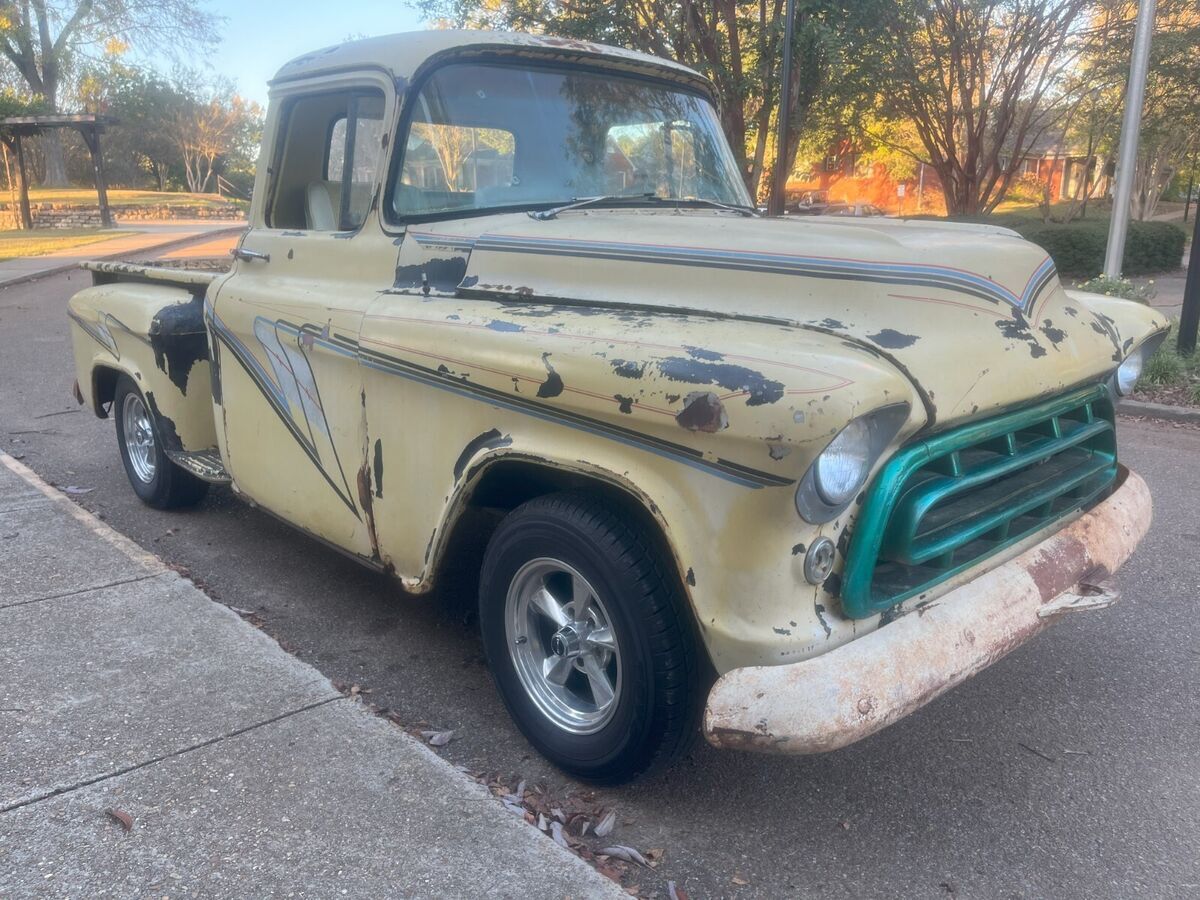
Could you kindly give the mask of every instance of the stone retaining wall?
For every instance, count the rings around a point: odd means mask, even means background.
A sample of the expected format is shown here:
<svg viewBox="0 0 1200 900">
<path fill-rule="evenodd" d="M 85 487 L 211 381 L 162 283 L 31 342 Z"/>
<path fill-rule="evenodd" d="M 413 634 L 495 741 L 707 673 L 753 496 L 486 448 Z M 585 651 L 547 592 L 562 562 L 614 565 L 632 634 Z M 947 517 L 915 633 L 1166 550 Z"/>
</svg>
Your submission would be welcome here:
<svg viewBox="0 0 1200 900">
<path fill-rule="evenodd" d="M 127 222 L 164 221 L 183 219 L 204 219 L 244 221 L 246 217 L 244 211 L 235 204 L 214 205 L 154 205 L 111 207 L 116 225 Z M 99 207 L 94 206 L 42 203 L 31 203 L 31 212 L 35 228 L 64 229 L 101 226 Z M 10 203 L 0 203 L 0 229 L 16 229 L 20 227 L 19 209 Z"/>
</svg>

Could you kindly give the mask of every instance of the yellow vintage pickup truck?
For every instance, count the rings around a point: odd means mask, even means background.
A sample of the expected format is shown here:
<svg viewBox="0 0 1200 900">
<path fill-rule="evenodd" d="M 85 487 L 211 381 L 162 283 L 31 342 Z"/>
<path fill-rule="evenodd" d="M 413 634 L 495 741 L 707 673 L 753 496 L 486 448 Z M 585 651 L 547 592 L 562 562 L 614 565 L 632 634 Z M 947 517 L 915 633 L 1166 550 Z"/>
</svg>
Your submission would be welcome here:
<svg viewBox="0 0 1200 900">
<path fill-rule="evenodd" d="M 516 34 L 434 31 L 344 43 L 291 60 L 274 79 L 249 224 L 230 272 L 220 275 L 108 263 L 89 264 L 95 283 L 69 301 L 81 403 L 115 420 L 120 454 L 135 493 L 158 509 L 197 503 L 214 482 L 421 594 L 465 557 L 447 552 L 467 523 L 491 522 L 478 581 L 481 633 L 500 696 L 530 743 L 565 771 L 597 781 L 622 781 L 671 758 L 699 731 L 716 746 L 795 754 L 834 750 L 888 725 L 991 663 L 1069 611 L 1106 606 L 1116 598 L 1110 579 L 1147 530 L 1151 505 L 1144 481 L 1118 463 L 1113 410 L 1167 330 L 1163 317 L 1138 304 L 1065 290 L 1045 252 L 1003 228 L 880 219 L 758 217 L 722 132 L 708 81 L 673 62 L 580 41 Z"/>
</svg>

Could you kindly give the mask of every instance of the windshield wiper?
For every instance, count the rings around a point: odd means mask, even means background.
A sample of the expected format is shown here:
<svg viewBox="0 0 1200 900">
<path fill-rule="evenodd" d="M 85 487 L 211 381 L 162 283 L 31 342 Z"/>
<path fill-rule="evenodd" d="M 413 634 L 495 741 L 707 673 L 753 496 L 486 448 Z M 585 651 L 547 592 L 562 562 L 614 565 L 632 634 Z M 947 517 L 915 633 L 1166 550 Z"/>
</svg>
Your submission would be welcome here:
<svg viewBox="0 0 1200 900">
<path fill-rule="evenodd" d="M 569 203 L 544 210 L 536 211 L 531 211 L 527 213 L 531 218 L 541 221 L 554 219 L 562 212 L 610 202 L 661 200 L 665 198 L 658 197 L 652 191 L 640 194 L 604 195 L 585 198 L 575 198 Z"/>
<path fill-rule="evenodd" d="M 746 217 L 759 217 L 758 212 L 753 208 L 746 206 L 729 204 L 722 202 L 705 198 L 681 198 L 683 199 L 666 200 L 663 202 L 670 202 L 693 205 L 702 205 L 713 208 L 734 212 Z"/>
<path fill-rule="evenodd" d="M 638 202 L 680 206 L 685 205 L 699 205 L 733 212 L 746 217 L 758 217 L 757 211 L 749 207 L 729 204 L 705 198 L 674 198 L 664 197 L 651 192 L 638 194 L 603 195 L 587 198 L 577 198 L 566 204 L 540 211 L 531 211 L 527 213 L 531 218 L 541 221 L 554 219 L 561 212 L 609 203 Z"/>
</svg>

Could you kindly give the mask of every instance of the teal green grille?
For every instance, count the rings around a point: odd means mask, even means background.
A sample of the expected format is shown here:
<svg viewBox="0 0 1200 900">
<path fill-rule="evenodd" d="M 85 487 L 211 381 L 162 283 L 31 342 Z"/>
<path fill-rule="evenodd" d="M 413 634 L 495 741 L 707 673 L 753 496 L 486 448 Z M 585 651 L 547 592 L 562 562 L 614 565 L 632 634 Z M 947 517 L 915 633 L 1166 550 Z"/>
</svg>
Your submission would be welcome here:
<svg viewBox="0 0 1200 900">
<path fill-rule="evenodd" d="M 856 619 L 875 614 L 928 589 L 1105 495 L 1116 475 L 1117 461 L 1112 402 L 1106 387 L 1099 385 L 1078 390 L 1037 405 L 922 439 L 901 449 L 880 471 L 869 488 L 851 537 L 841 594 L 845 614 Z"/>
</svg>

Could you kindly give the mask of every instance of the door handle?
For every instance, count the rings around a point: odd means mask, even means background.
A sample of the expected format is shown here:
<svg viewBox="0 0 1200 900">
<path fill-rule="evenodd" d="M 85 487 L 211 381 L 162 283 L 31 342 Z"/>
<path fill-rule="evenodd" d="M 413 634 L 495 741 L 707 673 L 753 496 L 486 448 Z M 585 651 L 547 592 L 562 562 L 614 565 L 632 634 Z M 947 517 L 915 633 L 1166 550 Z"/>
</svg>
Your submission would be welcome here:
<svg viewBox="0 0 1200 900">
<path fill-rule="evenodd" d="M 245 261 L 256 261 L 269 262 L 270 258 L 270 254 L 251 250 L 240 247 L 237 247 L 230 250 L 230 254 L 237 259 Z"/>
</svg>

